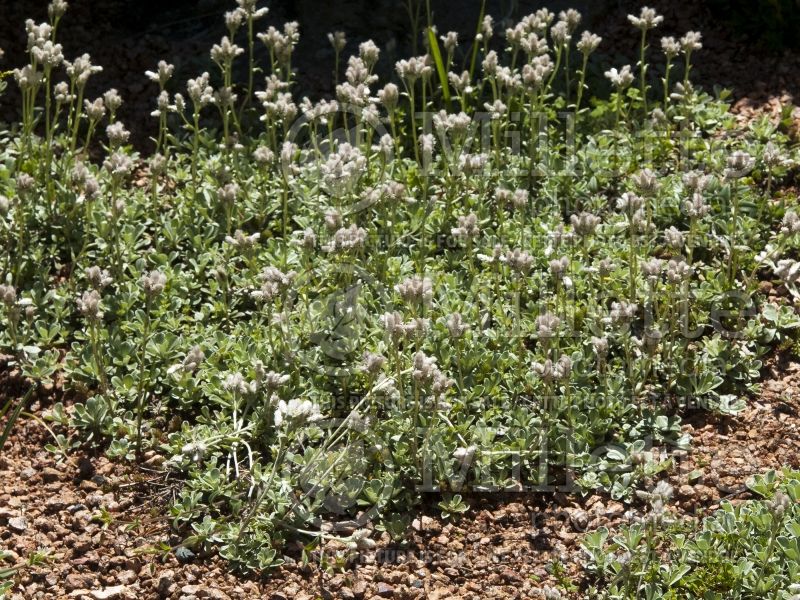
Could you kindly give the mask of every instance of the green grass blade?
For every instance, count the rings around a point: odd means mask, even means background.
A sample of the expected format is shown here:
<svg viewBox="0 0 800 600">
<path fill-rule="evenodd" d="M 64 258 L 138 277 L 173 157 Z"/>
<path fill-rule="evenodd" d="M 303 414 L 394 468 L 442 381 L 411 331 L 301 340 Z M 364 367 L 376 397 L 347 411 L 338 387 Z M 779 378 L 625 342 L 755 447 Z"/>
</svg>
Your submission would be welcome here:
<svg viewBox="0 0 800 600">
<path fill-rule="evenodd" d="M 432 27 L 428 27 L 428 33 L 429 43 L 442 89 L 442 91 L 445 101 L 449 104 L 451 100 L 451 96 L 446 71 L 434 30 Z"/>
<path fill-rule="evenodd" d="M 476 64 L 479 45 L 476 39 L 473 39 L 472 44 L 472 50 L 469 73 L 470 73 L 470 79 L 472 79 L 474 75 Z M 481 32 L 482 25 L 485 13 L 486 1 L 483 0 L 481 4 L 481 9 L 479 14 L 475 37 Z"/>
</svg>

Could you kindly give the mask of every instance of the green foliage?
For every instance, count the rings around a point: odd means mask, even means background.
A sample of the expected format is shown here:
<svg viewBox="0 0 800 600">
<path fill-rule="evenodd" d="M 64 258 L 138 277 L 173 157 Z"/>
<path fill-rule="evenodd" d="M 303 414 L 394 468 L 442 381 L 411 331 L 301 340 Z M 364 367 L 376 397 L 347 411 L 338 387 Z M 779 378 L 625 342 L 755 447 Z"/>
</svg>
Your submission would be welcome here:
<svg viewBox="0 0 800 600">
<path fill-rule="evenodd" d="M 800 591 L 797 583 L 800 572 L 800 503 L 800 473 L 785 469 L 778 479 L 773 471 L 755 478 L 749 486 L 763 498 L 735 504 L 724 500 L 719 510 L 695 527 L 695 523 L 670 520 L 668 514 L 653 515 L 643 522 L 627 526 L 611 540 L 605 528 L 584 536 L 583 547 L 589 558 L 588 567 L 602 584 L 601 598 L 629 599 L 650 598 L 698 599 L 749 598 L 791 598 Z"/>
<path fill-rule="evenodd" d="M 671 467 L 651 447 L 687 448 L 679 425 L 682 404 L 733 415 L 754 390 L 764 354 L 798 327 L 792 309 L 772 306 L 758 291 L 758 275 L 797 281 L 798 215 L 771 194 L 788 178 L 795 161 L 786 136 L 765 121 L 739 131 L 721 92 L 714 98 L 689 82 L 691 35 L 684 43 L 683 81 L 671 90 L 652 90 L 644 76 L 634 90 L 632 70 L 608 71 L 615 89 L 609 100 L 584 87 L 592 39 L 576 47 L 584 55 L 578 74 L 569 58 L 575 15 L 551 28 L 552 15 L 540 12 L 520 24 L 506 54 L 490 51 L 493 21 L 482 18 L 474 45 L 460 58 L 473 64 L 473 76 L 450 73 L 455 45 L 446 42 L 447 54 L 397 62 L 398 83 L 376 90 L 377 48 L 365 43 L 350 62 L 336 102 L 293 101 L 292 51 L 298 39 L 296 23 L 263 35 L 270 57 L 264 89 L 253 95 L 233 82 L 234 62 L 254 44 L 253 25 L 263 14 L 245 10 L 210 54 L 219 71 L 192 79 L 185 93 L 173 94 L 170 64 L 148 74 L 158 92 L 156 151 L 145 159 L 128 144 L 128 131 L 117 119 L 118 95 L 84 99 L 86 80 L 97 72 L 86 58 L 63 67 L 53 27 L 30 25 L 31 65 L 15 73 L 23 95 L 22 125 L 0 149 L 0 278 L 0 346 L 37 383 L 63 370 L 64 385 L 82 401 L 50 411 L 58 453 L 80 444 L 97 446 L 114 459 L 143 461 L 157 453 L 183 483 L 169 514 L 184 542 L 176 552 L 182 560 L 215 549 L 241 569 L 262 570 L 278 564 L 286 539 L 301 539 L 310 558 L 328 541 L 343 546 L 331 569 L 353 552 L 371 548 L 368 523 L 400 540 L 408 530 L 407 510 L 434 493 L 446 517 L 463 514 L 467 491 L 550 490 L 570 482 L 632 502 L 643 483 Z M 647 28 L 640 34 L 642 57 L 646 57 Z"/>
</svg>

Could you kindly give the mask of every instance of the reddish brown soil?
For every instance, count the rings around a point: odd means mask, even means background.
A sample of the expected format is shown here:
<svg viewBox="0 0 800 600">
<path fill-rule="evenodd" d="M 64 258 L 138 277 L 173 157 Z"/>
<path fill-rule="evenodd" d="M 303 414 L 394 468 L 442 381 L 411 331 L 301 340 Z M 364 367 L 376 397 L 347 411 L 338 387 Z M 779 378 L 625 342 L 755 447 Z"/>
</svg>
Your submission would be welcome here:
<svg viewBox="0 0 800 600">
<path fill-rule="evenodd" d="M 286 550 L 287 563 L 263 579 L 236 578 L 219 558 L 211 555 L 184 565 L 160 547 L 181 542 L 171 531 L 164 513 L 176 487 L 159 468 L 114 464 L 103 457 L 77 453 L 62 462 L 42 447 L 53 440 L 45 428 L 34 419 L 24 418 L 17 425 L 0 461 L 0 547 L 12 552 L 11 563 L 21 566 L 11 598 L 265 598 L 280 599 L 343 598 L 469 598 L 541 598 L 544 586 L 567 582 L 575 586 L 574 597 L 581 597 L 580 589 L 588 582 L 582 569 L 581 532 L 603 526 L 614 528 L 627 519 L 629 507 L 598 493 L 584 498 L 557 493 L 470 497 L 471 510 L 455 524 L 442 519 L 435 508 L 426 508 L 417 513 L 411 537 L 405 545 L 393 545 L 384 533 L 376 550 L 362 553 L 340 572 L 324 572 L 315 565 L 301 567 L 296 546 Z M 788 360 L 770 362 L 762 394 L 735 418 L 717 418 L 699 413 L 689 417 L 684 429 L 693 436 L 692 449 L 668 475 L 677 493 L 671 510 L 677 515 L 688 518 L 709 514 L 723 498 L 737 502 L 750 497 L 744 484 L 750 475 L 785 466 L 800 468 L 800 419 L 797 392 L 800 387 L 800 363 Z M 6 370 L 0 378 L 0 387 L 19 395 L 25 385 Z M 57 392 L 52 391 L 33 401 L 32 412 L 40 415 Z M 39 565 L 26 564 L 37 550 L 43 557 Z"/>
</svg>

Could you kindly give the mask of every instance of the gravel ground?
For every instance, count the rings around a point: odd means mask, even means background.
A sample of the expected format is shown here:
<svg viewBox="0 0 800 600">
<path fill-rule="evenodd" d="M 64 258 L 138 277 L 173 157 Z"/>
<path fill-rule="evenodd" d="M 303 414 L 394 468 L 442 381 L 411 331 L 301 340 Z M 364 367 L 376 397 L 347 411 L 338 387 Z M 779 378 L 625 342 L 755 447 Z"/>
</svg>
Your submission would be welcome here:
<svg viewBox="0 0 800 600">
<path fill-rule="evenodd" d="M 544 586 L 567 582 L 575 587 L 575 599 L 590 582 L 582 569 L 581 534 L 601 526 L 615 528 L 645 508 L 614 501 L 604 495 L 520 494 L 473 496 L 468 499 L 472 509 L 455 524 L 442 519 L 431 505 L 422 508 L 414 517 L 412 534 L 406 544 L 394 545 L 385 533 L 375 550 L 358 555 L 340 572 L 324 572 L 315 565 L 299 565 L 299 547 L 289 547 L 285 564 L 263 580 L 234 577 L 216 555 L 181 564 L 172 553 L 165 555 L 162 546 L 181 542 L 171 532 L 164 512 L 176 486 L 158 467 L 160 457 L 154 456 L 142 467 L 112 463 L 100 454 L 76 454 L 61 463 L 42 447 L 52 439 L 38 420 L 27 418 L 19 422 L 0 461 L 0 546 L 12 552 L 12 563 L 24 565 L 33 552 L 42 552 L 41 564 L 22 567 L 11 599 L 46 598 L 170 598 L 188 600 L 196 598 L 344 599 L 411 598 L 480 600 L 542 597 Z M 693 436 L 692 450 L 681 456 L 668 477 L 677 492 L 671 510 L 675 517 L 699 518 L 716 509 L 723 498 L 738 502 L 750 497 L 744 483 L 750 475 L 785 466 L 800 468 L 800 419 L 797 392 L 800 387 L 800 362 L 786 358 L 768 362 L 762 394 L 735 418 L 716 418 L 699 412 L 689 416 L 683 430 Z M 36 398 L 30 410 L 40 416 L 62 394 L 58 387 Z M 0 389 L 18 394 L 24 384 L 6 367 L 0 376 Z"/>
</svg>

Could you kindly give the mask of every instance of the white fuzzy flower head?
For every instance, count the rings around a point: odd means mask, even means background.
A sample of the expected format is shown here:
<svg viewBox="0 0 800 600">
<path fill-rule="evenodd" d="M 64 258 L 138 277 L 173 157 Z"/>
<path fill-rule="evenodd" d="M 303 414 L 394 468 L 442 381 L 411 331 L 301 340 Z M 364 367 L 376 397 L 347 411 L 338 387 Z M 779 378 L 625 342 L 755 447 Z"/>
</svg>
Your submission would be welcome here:
<svg viewBox="0 0 800 600">
<path fill-rule="evenodd" d="M 371 531 L 367 529 L 358 529 L 349 538 L 348 546 L 352 551 L 363 550 L 370 550 L 376 548 L 376 542 L 370 538 Z"/>
<path fill-rule="evenodd" d="M 796 262 L 791 259 L 782 259 L 778 261 L 774 270 L 776 275 L 785 282 L 791 284 L 796 284 L 800 279 L 800 262 Z"/>
<path fill-rule="evenodd" d="M 41 83 L 43 79 L 43 75 L 41 71 L 35 70 L 30 65 L 26 65 L 20 69 L 14 69 L 13 74 L 17 85 L 24 91 L 26 91 L 38 87 Z"/>
<path fill-rule="evenodd" d="M 702 49 L 702 45 L 701 41 L 702 37 L 701 33 L 693 31 L 689 31 L 680 39 L 680 46 L 684 53 L 689 54 L 694 51 Z"/>
<path fill-rule="evenodd" d="M 449 315 L 446 324 L 449 333 L 452 338 L 457 339 L 461 338 L 470 330 L 470 326 L 464 321 L 462 315 L 456 312 Z"/>
<path fill-rule="evenodd" d="M 665 56 L 670 60 L 677 56 L 681 51 L 681 46 L 679 42 L 675 40 L 675 38 L 670 36 L 666 36 L 661 38 L 661 48 Z"/>
<path fill-rule="evenodd" d="M 236 32 L 240 29 L 246 17 L 245 11 L 238 9 L 226 12 L 224 15 L 224 20 L 226 27 L 231 35 L 231 37 L 235 36 Z"/>
<path fill-rule="evenodd" d="M 612 303 L 610 315 L 611 321 L 614 323 L 621 323 L 629 321 L 635 317 L 638 310 L 638 305 L 634 303 L 631 303 L 624 301 L 615 302 Z"/>
<path fill-rule="evenodd" d="M 449 31 L 444 35 L 440 37 L 440 38 L 447 53 L 452 53 L 458 45 L 458 33 L 454 31 Z"/>
<path fill-rule="evenodd" d="M 509 266 L 514 271 L 520 274 L 525 275 L 531 270 L 533 262 L 533 256 L 527 252 L 517 248 L 507 251 L 499 260 Z"/>
<path fill-rule="evenodd" d="M 424 134 L 419 137 L 420 155 L 420 160 L 422 161 L 422 165 L 426 168 L 430 167 L 433 160 L 433 156 L 435 147 L 435 136 L 432 134 Z"/>
<path fill-rule="evenodd" d="M 359 45 L 359 56 L 367 67 L 370 71 L 378 61 L 380 55 L 380 51 L 377 45 L 371 40 L 367 40 Z"/>
<path fill-rule="evenodd" d="M 31 49 L 31 53 L 37 62 L 47 68 L 52 69 L 64 62 L 64 57 L 61 44 L 57 44 L 47 39 L 43 44 L 35 46 Z"/>
<path fill-rule="evenodd" d="M 583 55 L 588 55 L 594 52 L 599 46 L 602 41 L 601 37 L 588 31 L 584 31 L 581 35 L 581 37 L 577 44 L 578 49 Z"/>
<path fill-rule="evenodd" d="M 598 337 L 592 336 L 591 341 L 594 352 L 599 356 L 604 356 L 608 354 L 609 348 L 609 343 L 607 337 Z"/>
<path fill-rule="evenodd" d="M 482 40 L 489 40 L 493 36 L 494 26 L 494 21 L 491 15 L 486 15 L 483 20 L 481 24 L 481 30 L 479 35 L 482 36 Z"/>
<path fill-rule="evenodd" d="M 341 31 L 335 31 L 326 35 L 328 39 L 334 49 L 335 52 L 339 53 L 346 47 L 347 41 L 345 33 Z"/>
<path fill-rule="evenodd" d="M 428 55 L 417 57 L 413 57 L 407 60 L 401 60 L 396 63 L 396 70 L 400 78 L 407 82 L 409 88 L 413 87 L 419 79 L 427 80 L 432 74 L 431 60 Z"/>
<path fill-rule="evenodd" d="M 478 216 L 474 213 L 469 213 L 471 214 L 458 216 L 458 226 L 451 229 L 451 234 L 455 237 L 465 240 L 473 240 L 479 236 L 481 231 L 478 221 Z"/>
<path fill-rule="evenodd" d="M 470 75 L 468 71 L 462 71 L 461 75 L 451 72 L 448 73 L 448 81 L 455 91 L 461 94 L 467 94 L 471 93 L 473 89 L 471 85 Z"/>
<path fill-rule="evenodd" d="M 406 303 L 426 306 L 430 306 L 433 296 L 432 281 L 426 277 L 413 276 L 396 285 L 394 289 Z"/>
<path fill-rule="evenodd" d="M 238 10 L 241 10 L 246 16 L 255 20 L 262 18 L 268 14 L 268 8 L 257 8 L 258 0 L 236 0 L 238 6 Z"/>
<path fill-rule="evenodd" d="M 1 303 L 8 307 L 12 307 L 16 304 L 17 300 L 17 296 L 16 289 L 12 285 L 0 284 L 0 303 Z"/>
<path fill-rule="evenodd" d="M 487 53 L 482 63 L 482 67 L 484 74 L 488 77 L 492 77 L 496 75 L 499 63 L 499 59 L 496 51 L 493 50 Z"/>
<path fill-rule="evenodd" d="M 241 252 L 246 253 L 251 252 L 256 246 L 260 238 L 260 233 L 257 232 L 249 235 L 245 234 L 242 230 L 237 229 L 232 236 L 226 236 L 225 241 L 232 246 Z"/>
<path fill-rule="evenodd" d="M 378 93 L 378 99 L 391 115 L 397 106 L 399 98 L 399 90 L 396 84 L 388 83 Z"/>
<path fill-rule="evenodd" d="M 131 157 L 120 151 L 115 151 L 112 155 L 105 160 L 103 164 L 104 168 L 109 172 L 114 179 L 119 180 L 123 179 L 130 175 L 134 167 L 134 163 Z"/>
<path fill-rule="evenodd" d="M 644 202 L 641 197 L 631 192 L 625 192 L 617 201 L 616 205 L 618 210 L 620 210 L 629 214 L 633 214 L 643 206 Z"/>
<path fill-rule="evenodd" d="M 698 192 L 702 192 L 708 185 L 710 181 L 710 177 L 698 171 L 695 170 L 686 172 L 682 176 L 683 185 L 690 190 Z"/>
<path fill-rule="evenodd" d="M 658 190 L 658 180 L 656 175 L 652 170 L 645 168 L 640 171 L 632 177 L 632 181 L 642 195 L 650 197 L 654 196 Z"/>
<path fill-rule="evenodd" d="M 762 160 L 767 167 L 771 169 L 783 165 L 785 161 L 778 147 L 770 141 L 765 145 L 762 156 Z"/>
<path fill-rule="evenodd" d="M 54 21 L 61 18 L 66 12 L 68 8 L 68 3 L 64 0 L 52 0 L 48 6 L 48 15 L 51 21 Z"/>
<path fill-rule="evenodd" d="M 682 259 L 678 260 L 673 259 L 668 262 L 666 270 L 666 277 L 668 282 L 672 284 L 679 284 L 689 279 L 692 275 L 694 271 L 692 267 Z"/>
<path fill-rule="evenodd" d="M 262 302 L 268 302 L 286 293 L 290 288 L 296 276 L 296 271 L 290 271 L 285 273 L 276 267 L 272 266 L 268 266 L 260 273 L 259 278 L 262 283 L 260 289 L 252 292 L 251 295 L 255 300 Z"/>
<path fill-rule="evenodd" d="M 727 160 L 727 167 L 724 172 L 725 179 L 734 179 L 744 177 L 751 169 L 755 161 L 751 155 L 745 151 L 737 150 L 730 155 Z"/>
<path fill-rule="evenodd" d="M 789 209 L 785 214 L 782 220 L 781 232 L 785 235 L 793 235 L 800 232 L 800 218 L 796 211 Z"/>
<path fill-rule="evenodd" d="M 633 83 L 634 77 L 630 65 L 625 65 L 620 69 L 612 68 L 604 73 L 605 77 L 619 90 L 625 89 Z"/>
<path fill-rule="evenodd" d="M 367 234 L 365 230 L 354 223 L 349 226 L 338 229 L 329 243 L 322 246 L 322 249 L 330 253 L 342 253 L 356 251 L 363 249 L 367 239 Z"/>
<path fill-rule="evenodd" d="M 339 197 L 351 191 L 363 174 L 366 168 L 367 160 L 361 150 L 347 143 L 342 143 L 335 152 L 331 153 L 320 167 L 320 172 L 324 186 L 332 196 Z"/>
<path fill-rule="evenodd" d="M 600 217 L 591 213 L 585 212 L 580 212 L 582 213 L 570 215 L 570 219 L 573 229 L 578 236 L 584 237 L 593 234 L 597 227 L 601 221 Z"/>
<path fill-rule="evenodd" d="M 369 352 L 365 352 L 362 359 L 361 369 L 365 372 L 374 377 L 380 373 L 386 363 L 386 359 L 383 355 Z"/>
<path fill-rule="evenodd" d="M 205 72 L 195 79 L 189 79 L 187 83 L 187 90 L 189 97 L 197 109 L 199 109 L 214 102 L 214 91 L 210 84 L 210 78 L 209 73 Z"/>
<path fill-rule="evenodd" d="M 558 317 L 551 313 L 545 313 L 537 317 L 536 322 L 537 333 L 539 338 L 546 339 L 554 338 L 557 334 L 561 321 Z"/>
<path fill-rule="evenodd" d="M 707 203 L 703 194 L 699 192 L 692 193 L 691 199 L 684 201 L 682 206 L 684 213 L 693 218 L 701 218 L 708 214 L 710 207 Z"/>
<path fill-rule="evenodd" d="M 84 107 L 86 114 L 90 120 L 95 123 L 101 120 L 106 115 L 106 108 L 102 98 L 98 98 L 93 101 L 84 100 Z M 70 95 L 67 89 L 62 90 L 56 90 L 56 101 L 64 105 L 74 99 L 74 95 Z"/>
<path fill-rule="evenodd" d="M 220 204 L 231 206 L 235 203 L 240 193 L 240 187 L 235 183 L 228 183 L 217 190 L 217 198 Z"/>
<path fill-rule="evenodd" d="M 656 28 L 663 22 L 664 18 L 663 16 L 657 14 L 655 10 L 646 6 L 641 8 L 639 17 L 632 15 L 628 15 L 628 20 L 632 25 L 638 29 L 645 31 Z"/>
<path fill-rule="evenodd" d="M 108 270 L 95 266 L 89 266 L 85 272 L 85 277 L 94 290 L 102 290 L 112 283 L 113 279 Z"/>
<path fill-rule="evenodd" d="M 89 54 L 84 54 L 72 61 L 63 61 L 66 66 L 66 70 L 71 80 L 80 88 L 85 86 L 90 76 L 102 71 L 102 67 L 93 65 Z"/>
<path fill-rule="evenodd" d="M 548 264 L 549 270 L 551 274 L 555 280 L 559 280 L 563 279 L 569 267 L 570 263 L 568 257 L 564 256 L 558 259 L 554 259 L 550 260 Z"/>
<path fill-rule="evenodd" d="M 161 294 L 164 290 L 166 285 L 167 279 L 165 274 L 157 270 L 154 270 L 149 273 L 142 275 L 140 282 L 145 293 L 148 298 L 154 298 Z"/>
<path fill-rule="evenodd" d="M 321 420 L 322 416 L 318 406 L 309 400 L 292 399 L 287 402 L 283 400 L 280 400 L 274 414 L 274 423 L 276 427 L 286 427 L 291 429 Z"/>
<path fill-rule="evenodd" d="M 109 141 L 110 146 L 113 148 L 118 148 L 127 142 L 130 136 L 130 132 L 125 127 L 121 121 L 117 121 L 107 126 L 106 131 Z"/>
<path fill-rule="evenodd" d="M 80 298 L 77 299 L 77 304 L 79 312 L 89 321 L 98 321 L 102 319 L 103 313 L 100 308 L 100 303 L 101 297 L 98 291 L 93 289 L 93 290 L 83 292 Z"/>
<path fill-rule="evenodd" d="M 507 105 L 498 99 L 491 103 L 485 103 L 484 107 L 489 114 L 491 120 L 499 120 L 507 113 L 508 109 Z"/>
<path fill-rule="evenodd" d="M 776 520 L 780 521 L 783 517 L 786 511 L 792 507 L 792 500 L 787 494 L 782 491 L 777 491 L 772 499 L 765 502 L 766 507 L 769 512 Z"/>
<path fill-rule="evenodd" d="M 551 28 L 550 35 L 557 48 L 569 42 L 571 35 L 567 22 L 563 21 L 559 21 Z"/>
<path fill-rule="evenodd" d="M 174 72 L 174 65 L 170 64 L 163 60 L 160 60 L 156 71 L 146 71 L 145 74 L 149 80 L 159 84 L 160 88 L 164 88 L 167 82 L 171 79 Z"/>
<path fill-rule="evenodd" d="M 561 11 L 559 14 L 559 20 L 566 23 L 567 28 L 570 35 L 576 30 L 582 19 L 582 17 L 579 11 L 570 8 L 565 11 Z"/>
</svg>

